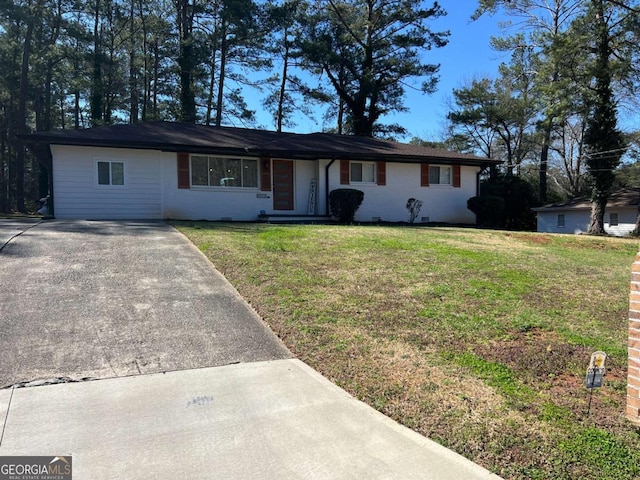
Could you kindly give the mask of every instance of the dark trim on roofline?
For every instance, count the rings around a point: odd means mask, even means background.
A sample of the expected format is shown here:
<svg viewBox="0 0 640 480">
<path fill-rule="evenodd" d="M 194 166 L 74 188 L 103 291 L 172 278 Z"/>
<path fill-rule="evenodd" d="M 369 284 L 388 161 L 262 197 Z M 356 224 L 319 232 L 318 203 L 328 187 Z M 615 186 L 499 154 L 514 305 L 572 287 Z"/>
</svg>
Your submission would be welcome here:
<svg viewBox="0 0 640 480">
<path fill-rule="evenodd" d="M 484 157 L 416 146 L 379 139 L 345 136 L 321 133 L 302 134 L 227 127 L 211 127 L 200 125 L 158 121 L 106 126 L 77 130 L 63 130 L 25 134 L 17 136 L 25 143 L 35 145 L 58 145 L 162 151 L 259 157 L 284 158 L 296 160 L 321 160 L 339 159 L 359 161 L 380 161 L 402 163 L 435 163 L 449 165 L 478 166 L 483 169 L 503 162 Z"/>
<path fill-rule="evenodd" d="M 329 160 L 337 158 L 355 161 L 369 161 L 378 160 L 393 163 L 435 163 L 445 165 L 454 165 L 475 166 L 484 169 L 492 165 L 497 165 L 503 162 L 490 159 L 455 158 L 402 155 L 389 155 L 370 153 L 361 154 L 355 153 L 342 153 L 338 155 L 334 152 L 319 152 L 312 154 L 308 152 L 289 150 L 285 151 L 264 149 L 216 147 L 208 146 L 167 144 L 132 142 L 101 142 L 75 141 L 71 140 L 62 142 L 57 138 L 35 142 L 28 140 L 24 143 L 46 143 L 50 145 L 109 148 L 144 150 L 154 150 L 166 152 L 182 152 L 187 151 L 192 154 L 219 154 L 223 155 L 280 158 L 285 158 L 295 160 Z"/>
<path fill-rule="evenodd" d="M 536 207 L 531 209 L 531 211 L 538 212 L 560 212 L 585 211 L 589 211 L 592 209 L 589 207 Z"/>
</svg>

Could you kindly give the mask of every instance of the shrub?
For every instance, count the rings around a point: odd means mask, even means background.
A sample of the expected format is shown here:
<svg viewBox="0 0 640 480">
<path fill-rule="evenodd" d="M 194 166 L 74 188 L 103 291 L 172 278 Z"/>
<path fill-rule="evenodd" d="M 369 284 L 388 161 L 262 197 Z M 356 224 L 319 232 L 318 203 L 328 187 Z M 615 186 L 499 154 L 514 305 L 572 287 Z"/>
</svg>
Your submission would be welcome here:
<svg viewBox="0 0 640 480">
<path fill-rule="evenodd" d="M 406 207 L 409 212 L 410 219 L 409 220 L 410 223 L 413 224 L 418 216 L 421 208 L 423 204 L 423 202 L 414 198 L 409 198 L 407 202 Z"/>
<path fill-rule="evenodd" d="M 337 189 L 330 192 L 329 197 L 329 203 L 331 214 L 341 222 L 346 224 L 353 223 L 356 212 L 362 203 L 364 198 L 364 192 L 353 189 Z"/>
<path fill-rule="evenodd" d="M 501 197 L 504 201 L 504 210 L 503 223 L 497 226 L 511 230 L 515 230 L 536 231 L 536 214 L 530 209 L 539 205 L 536 191 L 532 184 L 522 177 L 511 175 L 498 175 L 482 183 L 481 190 L 483 195 Z"/>
<path fill-rule="evenodd" d="M 476 223 L 481 226 L 497 228 L 502 226 L 504 222 L 505 200 L 499 196 L 487 195 L 483 195 L 470 198 L 467 202 L 467 208 L 473 212 L 476 216 L 477 221 Z"/>
</svg>

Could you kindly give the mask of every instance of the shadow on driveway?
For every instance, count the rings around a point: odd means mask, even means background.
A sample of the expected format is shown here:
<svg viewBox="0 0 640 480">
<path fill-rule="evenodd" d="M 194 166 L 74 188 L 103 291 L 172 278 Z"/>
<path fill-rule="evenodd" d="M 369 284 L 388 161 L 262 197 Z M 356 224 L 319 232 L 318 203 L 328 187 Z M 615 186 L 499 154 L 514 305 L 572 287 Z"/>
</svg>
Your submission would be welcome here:
<svg viewBox="0 0 640 480">
<path fill-rule="evenodd" d="M 0 387 L 41 379 L 65 379 L 102 378 L 287 358 L 292 356 L 227 281 L 183 235 L 164 223 L 131 222 L 46 221 L 27 229 L 7 243 L 0 253 Z M 0 227 L 6 233 L 24 227 L 5 220 Z"/>
</svg>

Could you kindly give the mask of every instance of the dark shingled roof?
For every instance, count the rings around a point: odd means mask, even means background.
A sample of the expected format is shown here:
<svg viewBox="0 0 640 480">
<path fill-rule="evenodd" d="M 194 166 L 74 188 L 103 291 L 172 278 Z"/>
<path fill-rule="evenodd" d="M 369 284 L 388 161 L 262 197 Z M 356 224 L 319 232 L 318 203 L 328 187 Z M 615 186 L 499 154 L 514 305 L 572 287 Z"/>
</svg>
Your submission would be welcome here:
<svg viewBox="0 0 640 480">
<path fill-rule="evenodd" d="M 615 191 L 611 194 L 607 203 L 607 208 L 636 207 L 640 206 L 640 189 L 636 188 L 634 189 L 622 189 Z M 532 209 L 537 212 L 553 211 L 560 210 L 590 210 L 592 206 L 591 200 L 586 197 L 579 197 L 563 202 L 551 204 Z"/>
<path fill-rule="evenodd" d="M 495 160 L 443 150 L 370 138 L 321 133 L 300 134 L 227 127 L 218 127 L 172 122 L 144 122 L 140 123 L 96 127 L 82 130 L 64 130 L 21 135 L 21 139 L 27 143 L 145 149 L 169 151 L 187 151 L 193 153 L 206 153 L 310 159 L 378 160 L 404 162 L 425 162 L 454 163 L 483 166 L 501 163 Z"/>
</svg>

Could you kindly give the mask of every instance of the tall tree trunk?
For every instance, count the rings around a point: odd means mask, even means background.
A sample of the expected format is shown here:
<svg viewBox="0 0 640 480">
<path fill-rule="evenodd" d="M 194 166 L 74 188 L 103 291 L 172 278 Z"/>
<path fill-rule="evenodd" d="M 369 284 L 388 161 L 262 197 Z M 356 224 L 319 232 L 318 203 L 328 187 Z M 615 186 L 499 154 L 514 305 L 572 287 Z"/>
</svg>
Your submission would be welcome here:
<svg viewBox="0 0 640 480">
<path fill-rule="evenodd" d="M 211 125 L 212 117 L 212 113 L 214 108 L 215 80 L 215 73 L 214 60 L 211 61 L 210 74 L 209 85 L 207 99 L 207 104 L 205 124 L 208 126 Z"/>
<path fill-rule="evenodd" d="M 100 11 L 101 7 L 100 0 L 96 0 L 94 23 L 94 29 L 93 33 L 94 39 L 93 64 L 91 100 L 91 123 L 93 126 L 100 125 L 103 120 L 103 102 L 104 88 L 102 76 L 102 50 L 100 22 Z"/>
<path fill-rule="evenodd" d="M 213 42 L 212 49 L 213 54 L 210 61 L 210 73 L 208 94 L 207 99 L 206 122 L 207 126 L 211 125 L 212 119 L 212 113 L 214 109 L 215 85 L 215 75 L 216 71 L 215 67 L 217 47 L 217 43 L 216 39 L 217 35 L 214 31 L 214 38 Z"/>
<path fill-rule="evenodd" d="M 136 123 L 139 119 L 139 112 L 138 87 L 136 67 L 136 53 L 135 30 L 134 0 L 131 0 L 130 4 L 129 33 L 130 38 L 129 49 L 129 78 L 130 100 L 130 123 Z"/>
<path fill-rule="evenodd" d="M 144 13 L 142 0 L 138 0 L 138 17 L 139 17 L 142 30 L 141 34 L 142 38 L 143 71 L 142 78 L 142 101 L 141 120 L 144 121 L 148 120 L 149 107 L 151 95 L 150 90 L 149 59 L 149 53 L 150 43 L 148 37 L 148 30 L 145 13 Z"/>
<path fill-rule="evenodd" d="M 153 119 L 156 120 L 159 118 L 158 105 L 158 91 L 159 73 L 160 59 L 158 42 L 156 41 L 153 45 L 154 56 L 153 79 L 153 90 L 152 107 L 152 111 Z"/>
<path fill-rule="evenodd" d="M 221 126 L 222 120 L 222 115 L 224 96 L 224 84 L 226 72 L 227 50 L 226 28 L 223 26 L 221 38 L 220 55 L 221 53 L 220 64 L 220 69 L 218 81 L 218 90 L 216 104 L 216 113 L 215 126 Z"/>
<path fill-rule="evenodd" d="M 604 226 L 604 218 L 606 206 L 608 199 L 608 195 L 604 196 L 600 196 L 592 200 L 592 205 L 590 217 L 590 221 L 588 229 L 588 233 L 591 234 L 602 235 L 606 233 Z"/>
<path fill-rule="evenodd" d="M 7 140 L 8 123 L 7 120 L 8 109 L 0 107 L 2 111 L 2 116 L 0 116 L 1 123 L 0 124 L 0 212 L 4 213 L 8 213 L 9 209 L 8 192 L 8 185 L 7 172 L 9 167 L 8 163 L 9 155 L 9 144 Z"/>
<path fill-rule="evenodd" d="M 178 61 L 180 72 L 180 120 L 184 122 L 195 123 L 196 119 L 196 112 L 195 95 L 193 89 L 193 70 L 195 63 L 194 57 L 195 53 L 193 44 L 194 40 L 192 35 L 193 19 L 192 8 L 189 4 L 189 0 L 177 0 L 180 47 L 180 53 Z"/>
<path fill-rule="evenodd" d="M 615 178 L 614 170 L 618 165 L 625 148 L 625 143 L 622 135 L 617 128 L 617 113 L 612 94 L 610 65 L 611 43 L 605 12 L 604 0 L 592 0 L 595 8 L 595 52 L 596 56 L 595 75 L 595 90 L 596 94 L 592 115 L 588 122 L 588 127 L 585 133 L 585 144 L 587 148 L 587 162 L 593 182 L 592 199 L 593 204 L 588 234 L 604 234 L 604 212 Z"/>
<path fill-rule="evenodd" d="M 288 29 L 285 27 L 283 34 L 284 48 L 284 56 L 283 61 L 282 78 L 278 98 L 278 103 L 276 116 L 277 132 L 281 132 L 282 130 L 284 111 L 284 105 L 286 93 L 286 88 L 288 76 L 288 72 L 290 48 L 288 40 Z"/>
<path fill-rule="evenodd" d="M 29 60 L 34 26 L 33 19 L 29 18 L 25 35 L 23 48 L 18 105 L 17 120 L 17 133 L 27 133 L 26 117 L 28 85 Z M 18 141 L 16 145 L 16 209 L 20 212 L 26 212 L 24 183 L 25 181 L 25 159 L 26 153 L 24 145 Z"/>
<path fill-rule="evenodd" d="M 539 198 L 541 203 L 544 204 L 547 202 L 547 179 L 548 163 L 549 147 L 551 140 L 551 136 L 553 127 L 550 118 L 545 122 L 543 140 L 541 149 L 539 169 Z"/>
<path fill-rule="evenodd" d="M 342 99 L 338 99 L 339 105 L 338 104 L 337 123 L 337 133 L 341 136 L 344 132 L 344 125 L 345 107 L 345 103 Z"/>
<path fill-rule="evenodd" d="M 74 123 L 74 129 L 79 129 L 81 120 L 81 108 L 80 104 L 81 100 L 80 90 L 78 85 L 77 80 L 74 83 L 74 89 L 73 93 L 74 97 L 73 113 Z M 74 79 L 79 79 L 80 77 L 80 67 L 79 63 L 80 53 L 80 43 L 78 39 L 76 39 L 73 61 L 73 71 Z"/>
</svg>

